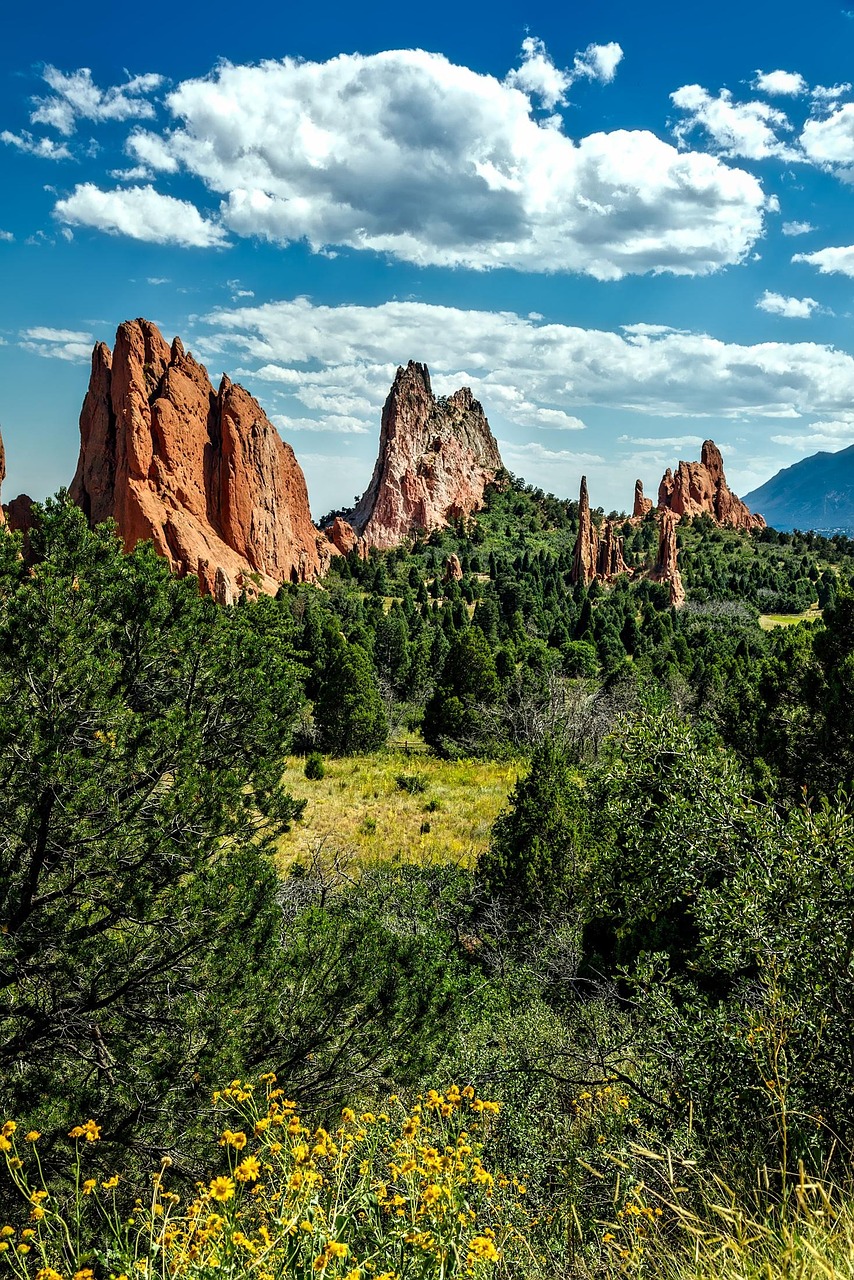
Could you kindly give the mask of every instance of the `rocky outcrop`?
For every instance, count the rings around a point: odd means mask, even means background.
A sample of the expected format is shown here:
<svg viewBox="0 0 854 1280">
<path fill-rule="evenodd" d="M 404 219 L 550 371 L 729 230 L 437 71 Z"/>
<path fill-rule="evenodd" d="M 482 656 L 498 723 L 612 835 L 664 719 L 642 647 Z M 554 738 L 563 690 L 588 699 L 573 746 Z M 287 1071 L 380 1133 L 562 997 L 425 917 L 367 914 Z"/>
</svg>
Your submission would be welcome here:
<svg viewBox="0 0 854 1280">
<path fill-rule="evenodd" d="M 20 533 L 22 537 L 22 552 L 25 563 L 29 565 L 33 563 L 33 556 L 31 546 L 31 532 L 36 524 L 33 501 L 27 494 L 21 494 L 0 508 L 0 523 L 5 522 L 11 531 Z"/>
<path fill-rule="evenodd" d="M 331 525 L 324 529 L 325 535 L 340 554 L 346 556 L 357 550 L 361 558 L 366 558 L 368 553 L 367 548 L 351 525 L 339 515 L 335 517 Z"/>
<path fill-rule="evenodd" d="M 258 590 L 274 593 L 283 582 L 305 581 L 320 576 L 328 563 L 330 548 L 311 522 L 305 479 L 290 446 L 284 443 L 252 395 L 224 376 L 215 391 L 205 370 L 176 338 L 169 346 L 153 323 L 140 319 L 120 325 L 113 352 L 102 342 L 94 348 L 89 386 L 80 417 L 81 449 L 70 493 L 92 524 L 114 517 L 127 550 L 148 539 L 178 574 L 197 574 L 203 590 L 225 601 Z"/>
<path fill-rule="evenodd" d="M 465 387 L 446 398 L 433 395 L 427 366 L 410 361 L 406 368 L 399 367 L 383 410 L 379 452 L 370 484 L 348 519 L 368 548 L 394 548 L 415 531 L 431 531 L 446 526 L 453 518 L 467 517 L 482 506 L 485 490 L 503 468 L 498 448 L 481 405 Z"/>
<path fill-rule="evenodd" d="M 617 535 L 615 522 L 607 520 L 604 526 L 602 535 L 600 539 L 597 560 L 597 577 L 608 582 L 623 573 L 629 572 L 629 568 L 624 559 L 624 545 L 623 538 Z"/>
<path fill-rule="evenodd" d="M 618 536 L 615 522 L 606 519 L 600 536 L 591 516 L 586 476 L 582 476 L 579 500 L 579 528 L 573 553 L 572 582 L 587 585 L 594 579 L 608 581 L 630 570 L 624 559 L 623 539 Z"/>
<path fill-rule="evenodd" d="M 660 515 L 659 549 L 656 563 L 649 576 L 654 581 L 666 584 L 669 588 L 671 606 L 679 609 L 685 602 L 685 592 L 678 565 L 678 554 L 676 530 L 680 517 L 671 510 L 663 510 Z"/>
<path fill-rule="evenodd" d="M 641 520 L 650 513 L 653 507 L 653 500 L 644 496 L 643 484 L 641 479 L 637 479 L 635 485 L 633 512 L 632 519 L 637 520 Z"/>
<path fill-rule="evenodd" d="M 447 584 L 452 581 L 460 581 L 463 577 L 463 571 L 459 557 L 453 553 L 446 558 L 443 578 L 443 582 Z"/>
<path fill-rule="evenodd" d="M 730 491 L 726 482 L 721 453 L 712 440 L 703 442 L 700 462 L 680 462 L 675 473 L 668 468 L 659 486 L 658 503 L 660 511 L 669 510 L 681 518 L 708 515 L 718 524 L 746 530 L 765 528 L 765 521 L 762 516 L 753 514 L 743 502 Z"/>
<path fill-rule="evenodd" d="M 0 488 L 5 479 L 6 473 L 5 448 L 3 443 L 2 436 L 0 436 Z M 0 526 L 6 523 L 5 509 L 0 505 Z"/>
</svg>

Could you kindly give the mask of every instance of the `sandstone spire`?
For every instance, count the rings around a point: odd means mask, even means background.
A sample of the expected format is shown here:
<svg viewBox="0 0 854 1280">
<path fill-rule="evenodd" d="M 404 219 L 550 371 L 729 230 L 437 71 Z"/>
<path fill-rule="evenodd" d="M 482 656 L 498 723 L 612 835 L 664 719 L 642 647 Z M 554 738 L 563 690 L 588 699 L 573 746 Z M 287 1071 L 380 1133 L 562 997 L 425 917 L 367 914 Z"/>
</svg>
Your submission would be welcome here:
<svg viewBox="0 0 854 1280">
<path fill-rule="evenodd" d="M 598 534 L 591 517 L 586 475 L 581 477 L 579 504 L 579 528 L 573 555 L 572 582 L 587 586 L 597 575 L 599 553 Z"/>
<path fill-rule="evenodd" d="M 93 524 L 114 517 L 127 550 L 147 538 L 179 574 L 197 574 L 204 591 L 228 600 L 244 590 L 275 592 L 282 582 L 309 580 L 324 571 L 331 549 L 311 523 L 305 480 L 290 446 L 286 445 L 252 396 L 225 376 L 215 391 L 203 365 L 196 362 L 177 337 L 169 347 L 153 323 L 140 319 L 119 325 L 113 353 L 101 342 L 94 349 L 89 387 L 80 416 L 81 446 L 77 470 L 69 492 Z"/>
<path fill-rule="evenodd" d="M 499 451 L 482 408 L 467 386 L 446 398 L 433 395 L 427 366 L 411 361 L 399 369 L 383 409 L 379 453 L 370 484 L 348 519 L 367 547 L 390 548 L 398 545 L 415 530 L 432 531 L 481 508 L 485 489 L 503 469 Z"/>
<path fill-rule="evenodd" d="M 678 552 L 676 534 L 676 528 L 679 522 L 679 516 L 672 511 L 664 509 L 660 514 L 660 522 L 659 545 L 657 561 L 650 575 L 651 580 L 669 585 L 671 607 L 679 608 L 685 601 L 685 593 L 678 565 Z"/>
<path fill-rule="evenodd" d="M 642 519 L 652 510 L 653 504 L 652 499 L 648 498 L 644 496 L 643 484 L 641 479 L 637 479 L 635 485 L 633 513 L 632 518 L 637 520 Z"/>
</svg>

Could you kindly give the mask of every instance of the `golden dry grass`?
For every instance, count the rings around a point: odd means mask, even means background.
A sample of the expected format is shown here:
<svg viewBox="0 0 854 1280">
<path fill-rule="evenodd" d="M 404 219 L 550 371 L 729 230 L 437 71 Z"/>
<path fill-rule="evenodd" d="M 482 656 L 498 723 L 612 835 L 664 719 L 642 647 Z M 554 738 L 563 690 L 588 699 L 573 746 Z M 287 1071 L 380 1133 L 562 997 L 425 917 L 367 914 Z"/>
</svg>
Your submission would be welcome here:
<svg viewBox="0 0 854 1280">
<path fill-rule="evenodd" d="M 308 800 L 303 819 L 281 840 L 279 848 L 282 867 L 309 860 L 320 848 L 330 855 L 341 854 L 362 863 L 393 859 L 408 862 L 452 862 L 471 866 L 488 844 L 490 828 L 524 766 L 518 762 L 472 760 L 446 761 L 424 755 L 407 755 L 402 749 L 379 753 L 325 761 L 326 775 L 321 781 L 306 780 L 303 758 L 289 757 L 283 784 L 294 797 Z M 398 785 L 397 777 L 417 777 L 424 785 L 423 792 L 411 793 Z"/>
</svg>

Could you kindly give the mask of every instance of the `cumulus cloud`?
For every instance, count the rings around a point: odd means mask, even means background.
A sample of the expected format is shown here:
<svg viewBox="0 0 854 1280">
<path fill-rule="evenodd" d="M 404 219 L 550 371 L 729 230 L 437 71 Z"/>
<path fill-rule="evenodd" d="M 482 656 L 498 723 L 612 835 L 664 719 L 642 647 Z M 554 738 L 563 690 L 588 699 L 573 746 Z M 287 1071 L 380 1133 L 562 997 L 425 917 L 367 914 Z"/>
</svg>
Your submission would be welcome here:
<svg viewBox="0 0 854 1280">
<path fill-rule="evenodd" d="M 21 330 L 19 345 L 23 349 L 43 357 L 75 362 L 84 362 L 90 360 L 95 337 L 89 332 L 39 326 Z"/>
<path fill-rule="evenodd" d="M 520 90 L 525 94 L 538 96 L 547 109 L 566 103 L 565 95 L 574 79 L 569 71 L 556 67 L 541 39 L 529 36 L 523 41 L 521 66 L 508 72 L 505 82 L 508 86 Z"/>
<path fill-rule="evenodd" d="M 802 262 L 817 268 L 821 274 L 840 274 L 850 277 L 854 277 L 854 246 L 837 246 L 825 248 L 811 253 L 801 253 L 793 255 L 792 262 Z"/>
<path fill-rule="evenodd" d="M 674 125 L 673 131 L 681 145 L 685 146 L 689 137 L 696 129 L 706 134 L 715 149 L 726 156 L 756 160 L 771 157 L 794 160 L 798 153 L 778 137 L 778 132 L 789 132 L 792 127 L 785 113 L 763 102 L 736 103 L 728 89 L 721 89 L 716 96 L 698 84 L 683 85 L 670 95 L 673 105 L 685 113 L 685 118 Z"/>
<path fill-rule="evenodd" d="M 854 402 L 854 356 L 818 343 L 767 342 L 750 345 L 725 343 L 702 333 L 623 334 L 536 321 L 512 313 L 476 311 L 412 302 L 391 302 L 376 306 L 317 306 L 300 297 L 290 301 L 219 310 L 206 318 L 214 333 L 199 346 L 212 352 L 239 351 L 247 376 L 276 385 L 306 411 L 340 414 L 362 420 L 375 431 L 380 408 L 397 364 L 410 358 L 428 360 L 437 389 L 448 392 L 463 384 L 470 385 L 487 410 L 503 423 L 519 423 L 518 411 L 552 410 L 581 418 L 590 406 L 667 417 L 743 419 L 746 415 L 794 419 L 807 414 L 838 415 Z M 508 387 L 519 400 L 508 398 Z"/>
<path fill-rule="evenodd" d="M 783 235 L 790 237 L 799 236 L 816 230 L 816 227 L 807 221 L 787 221 L 782 224 L 781 230 Z"/>
<path fill-rule="evenodd" d="M 778 70 L 767 72 L 757 70 L 753 86 L 757 91 L 771 95 L 790 96 L 798 96 L 804 94 L 808 88 L 807 83 L 801 74 Z"/>
<path fill-rule="evenodd" d="M 72 195 L 57 202 L 53 213 L 61 222 L 91 227 L 112 234 L 120 234 L 151 243 L 170 244 L 187 247 L 212 247 L 226 244 L 226 234 L 218 224 L 205 219 L 191 203 L 158 193 L 150 186 L 103 191 L 91 183 L 77 185 Z"/>
<path fill-rule="evenodd" d="M 4 129 L 0 134 L 0 141 L 21 151 L 41 158 L 55 160 L 71 159 L 71 153 L 68 147 L 63 143 L 57 143 L 52 139 L 43 137 L 37 138 L 27 131 L 16 134 Z"/>
<path fill-rule="evenodd" d="M 612 82 L 615 76 L 617 67 L 624 56 L 621 46 L 616 42 L 610 42 L 606 45 L 590 44 L 582 54 L 575 55 L 574 64 L 574 71 L 577 78 L 583 76 L 606 84 Z"/>
<path fill-rule="evenodd" d="M 807 158 L 820 167 L 848 166 L 854 164 L 854 104 L 848 103 L 837 107 L 827 117 L 810 119 L 805 122 L 801 136 L 801 145 Z"/>
<path fill-rule="evenodd" d="M 15 238 L 13 233 L 5 230 L 0 230 L 0 242 L 13 242 Z"/>
<path fill-rule="evenodd" d="M 231 231 L 283 243 L 303 239 L 318 253 L 335 246 L 372 250 L 422 265 L 582 272 L 604 280 L 645 272 L 704 274 L 744 259 L 761 233 L 766 200 L 757 178 L 710 155 L 678 150 L 646 131 L 599 132 L 576 141 L 565 134 L 560 116 L 536 119 L 531 95 L 556 105 L 573 77 L 611 78 L 619 60 L 618 45 L 590 46 L 568 72 L 556 69 L 538 40 L 529 39 L 521 67 L 505 83 L 421 50 L 389 51 L 370 56 L 342 55 L 322 63 L 286 59 L 253 66 L 221 64 L 209 76 L 181 83 L 165 100 L 177 123 L 171 131 L 134 130 L 127 143 L 131 157 L 156 173 L 191 173 L 221 197 L 221 220 Z"/>
<path fill-rule="evenodd" d="M 122 84 L 102 90 L 93 82 L 91 70 L 83 67 L 67 74 L 48 64 L 44 69 L 43 78 L 53 91 L 51 95 L 34 99 L 34 109 L 30 118 L 32 123 L 55 128 L 65 136 L 72 136 L 80 120 L 96 122 L 154 118 L 155 110 L 148 96 L 163 85 L 165 77 L 151 73 L 130 77 Z"/>
<path fill-rule="evenodd" d="M 757 308 L 774 315 L 789 318 L 808 318 L 821 306 L 816 300 L 810 297 L 799 298 L 795 297 L 787 297 L 780 294 L 766 290 L 756 303 Z"/>
<path fill-rule="evenodd" d="M 851 82 L 846 82 L 830 86 L 817 85 L 811 91 L 811 96 L 818 108 L 825 104 L 834 102 L 851 91 L 852 87 Z"/>
</svg>

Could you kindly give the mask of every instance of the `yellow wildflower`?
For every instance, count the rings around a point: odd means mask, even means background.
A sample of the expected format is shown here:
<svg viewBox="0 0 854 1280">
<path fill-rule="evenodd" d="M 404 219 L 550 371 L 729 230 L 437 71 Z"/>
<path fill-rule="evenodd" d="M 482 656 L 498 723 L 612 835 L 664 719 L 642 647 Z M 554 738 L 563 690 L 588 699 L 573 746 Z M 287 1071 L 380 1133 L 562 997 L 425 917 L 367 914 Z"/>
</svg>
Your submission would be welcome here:
<svg viewBox="0 0 854 1280">
<path fill-rule="evenodd" d="M 41 1136 L 40 1132 L 36 1130 L 30 1130 L 25 1136 L 25 1141 L 32 1143 L 36 1142 Z"/>
<path fill-rule="evenodd" d="M 255 1156 L 248 1156 L 240 1163 L 235 1170 L 235 1178 L 241 1182 L 256 1181 L 260 1175 L 260 1166 L 259 1162 Z"/>
<path fill-rule="evenodd" d="M 226 1202 L 234 1196 L 235 1190 L 234 1182 L 232 1178 L 225 1176 L 219 1176 L 211 1181 L 208 1188 L 211 1198 L 220 1202 Z"/>
<path fill-rule="evenodd" d="M 87 1196 L 91 1194 L 95 1190 L 97 1183 L 96 1179 L 92 1178 L 84 1180 L 83 1184 L 83 1194 Z"/>
</svg>

